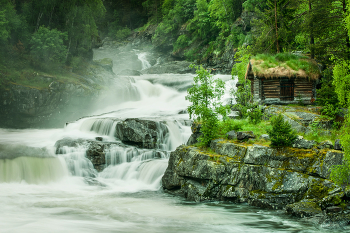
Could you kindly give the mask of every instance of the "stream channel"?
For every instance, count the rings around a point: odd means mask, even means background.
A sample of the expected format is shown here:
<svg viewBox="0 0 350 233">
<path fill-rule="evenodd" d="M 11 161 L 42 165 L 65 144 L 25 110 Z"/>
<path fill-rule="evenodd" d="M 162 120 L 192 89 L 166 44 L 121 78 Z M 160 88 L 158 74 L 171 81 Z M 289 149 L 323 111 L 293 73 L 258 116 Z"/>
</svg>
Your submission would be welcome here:
<svg viewBox="0 0 350 233">
<path fill-rule="evenodd" d="M 223 202 L 211 202 L 199 203 L 189 202 L 181 197 L 176 197 L 164 192 L 161 187 L 161 178 L 167 166 L 170 152 L 180 145 L 186 143 L 191 133 L 188 113 L 182 112 L 189 104 L 185 99 L 187 89 L 192 83 L 194 74 L 170 74 L 154 75 L 148 74 L 130 78 L 131 88 L 122 94 L 111 91 L 110 101 L 89 117 L 83 118 L 60 129 L 28 129 L 22 130 L 0 129 L 0 233 L 31 232 L 138 232 L 250 232 L 329 232 L 332 226 L 320 226 L 312 222 L 290 217 L 279 211 L 262 209 L 242 204 Z M 54 146 L 56 141 L 66 137 L 89 139 L 93 140 L 97 137 L 102 137 L 104 142 L 119 142 L 114 136 L 116 122 L 128 118 L 142 118 L 165 122 L 168 129 L 168 133 L 156 150 L 139 149 L 131 146 L 125 147 L 111 147 L 106 153 L 107 167 L 99 174 L 86 157 L 84 146 L 75 148 L 66 147 L 57 155 Z M 215 75 L 227 82 L 228 88 L 236 83 L 227 75 Z M 142 61 L 143 66 L 150 66 L 146 61 Z"/>
</svg>

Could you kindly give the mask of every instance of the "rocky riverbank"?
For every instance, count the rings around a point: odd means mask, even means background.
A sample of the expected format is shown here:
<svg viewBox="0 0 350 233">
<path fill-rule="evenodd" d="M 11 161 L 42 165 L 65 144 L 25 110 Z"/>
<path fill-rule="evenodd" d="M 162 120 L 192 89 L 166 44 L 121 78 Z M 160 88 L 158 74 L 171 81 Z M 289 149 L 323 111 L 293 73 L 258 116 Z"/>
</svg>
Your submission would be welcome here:
<svg viewBox="0 0 350 233">
<path fill-rule="evenodd" d="M 254 206 L 275 209 L 283 209 L 289 214 L 300 217 L 315 217 L 322 221 L 340 218 L 346 223 L 350 222 L 350 189 L 344 190 L 329 180 L 329 167 L 341 163 L 343 155 L 342 151 L 327 149 L 272 148 L 255 144 L 251 145 L 244 145 L 221 139 L 211 141 L 210 149 L 204 151 L 192 146 L 181 146 L 171 153 L 167 170 L 162 179 L 163 188 L 168 192 L 183 196 L 190 201 L 226 200 L 236 202 L 244 202 Z"/>
</svg>

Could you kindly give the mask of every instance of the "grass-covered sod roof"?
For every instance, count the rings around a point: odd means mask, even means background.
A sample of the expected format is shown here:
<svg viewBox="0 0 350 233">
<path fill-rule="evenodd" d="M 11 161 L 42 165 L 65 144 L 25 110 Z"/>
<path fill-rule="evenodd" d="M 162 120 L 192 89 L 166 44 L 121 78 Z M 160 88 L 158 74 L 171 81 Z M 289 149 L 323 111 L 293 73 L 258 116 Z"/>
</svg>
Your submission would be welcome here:
<svg viewBox="0 0 350 233">
<path fill-rule="evenodd" d="M 280 53 L 275 55 L 265 54 L 259 54 L 253 57 L 248 65 L 247 74 L 252 72 L 256 77 L 267 78 L 276 78 L 285 77 L 292 78 L 290 77 L 303 78 L 307 78 L 311 80 L 317 80 L 320 76 L 320 72 L 317 63 L 313 60 L 307 57 L 290 53 Z"/>
</svg>

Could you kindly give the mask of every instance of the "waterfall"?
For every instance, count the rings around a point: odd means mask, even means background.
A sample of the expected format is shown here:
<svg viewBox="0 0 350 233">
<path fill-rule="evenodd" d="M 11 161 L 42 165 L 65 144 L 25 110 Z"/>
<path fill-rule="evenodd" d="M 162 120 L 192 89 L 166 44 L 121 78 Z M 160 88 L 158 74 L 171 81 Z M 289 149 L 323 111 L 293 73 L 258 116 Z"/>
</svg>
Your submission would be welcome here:
<svg viewBox="0 0 350 233">
<path fill-rule="evenodd" d="M 18 157 L 14 159 L 0 159 L 0 183 L 7 182 L 5 183 L 14 182 L 25 182 L 31 184 L 36 184 L 54 182 L 59 180 L 68 175 L 68 172 L 64 163 L 60 158 L 49 158 L 27 157 Z"/>
<path fill-rule="evenodd" d="M 30 184 L 36 184 L 54 182 L 59 180 L 68 175 L 68 171 L 63 159 L 54 155 L 53 152 L 44 148 L 38 148 L 15 144 L 11 145 L 0 145 L 0 183 L 23 182 L 23 181 Z"/>
<path fill-rule="evenodd" d="M 138 54 L 136 55 L 138 55 L 138 59 L 142 62 L 142 70 L 144 70 L 151 67 L 151 64 L 147 61 L 146 57 L 148 54 L 147 52 L 143 52 Z"/>
</svg>

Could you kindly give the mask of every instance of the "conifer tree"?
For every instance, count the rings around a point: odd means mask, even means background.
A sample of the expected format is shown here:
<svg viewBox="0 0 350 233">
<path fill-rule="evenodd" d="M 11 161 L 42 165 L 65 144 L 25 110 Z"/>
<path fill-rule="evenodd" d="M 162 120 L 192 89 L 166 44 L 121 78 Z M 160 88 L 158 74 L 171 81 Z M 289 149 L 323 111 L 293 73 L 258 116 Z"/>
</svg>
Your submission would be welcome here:
<svg viewBox="0 0 350 233">
<path fill-rule="evenodd" d="M 282 52 L 288 48 L 291 43 L 293 39 L 293 33 L 290 28 L 291 27 L 291 23 L 294 19 L 294 14 L 297 8 L 297 2 L 294 0 L 266 0 L 266 8 L 262 11 L 258 11 L 259 19 L 255 20 L 254 24 L 256 31 L 254 32 L 255 44 L 254 48 L 256 53 L 267 52 L 275 53 Z"/>
</svg>

